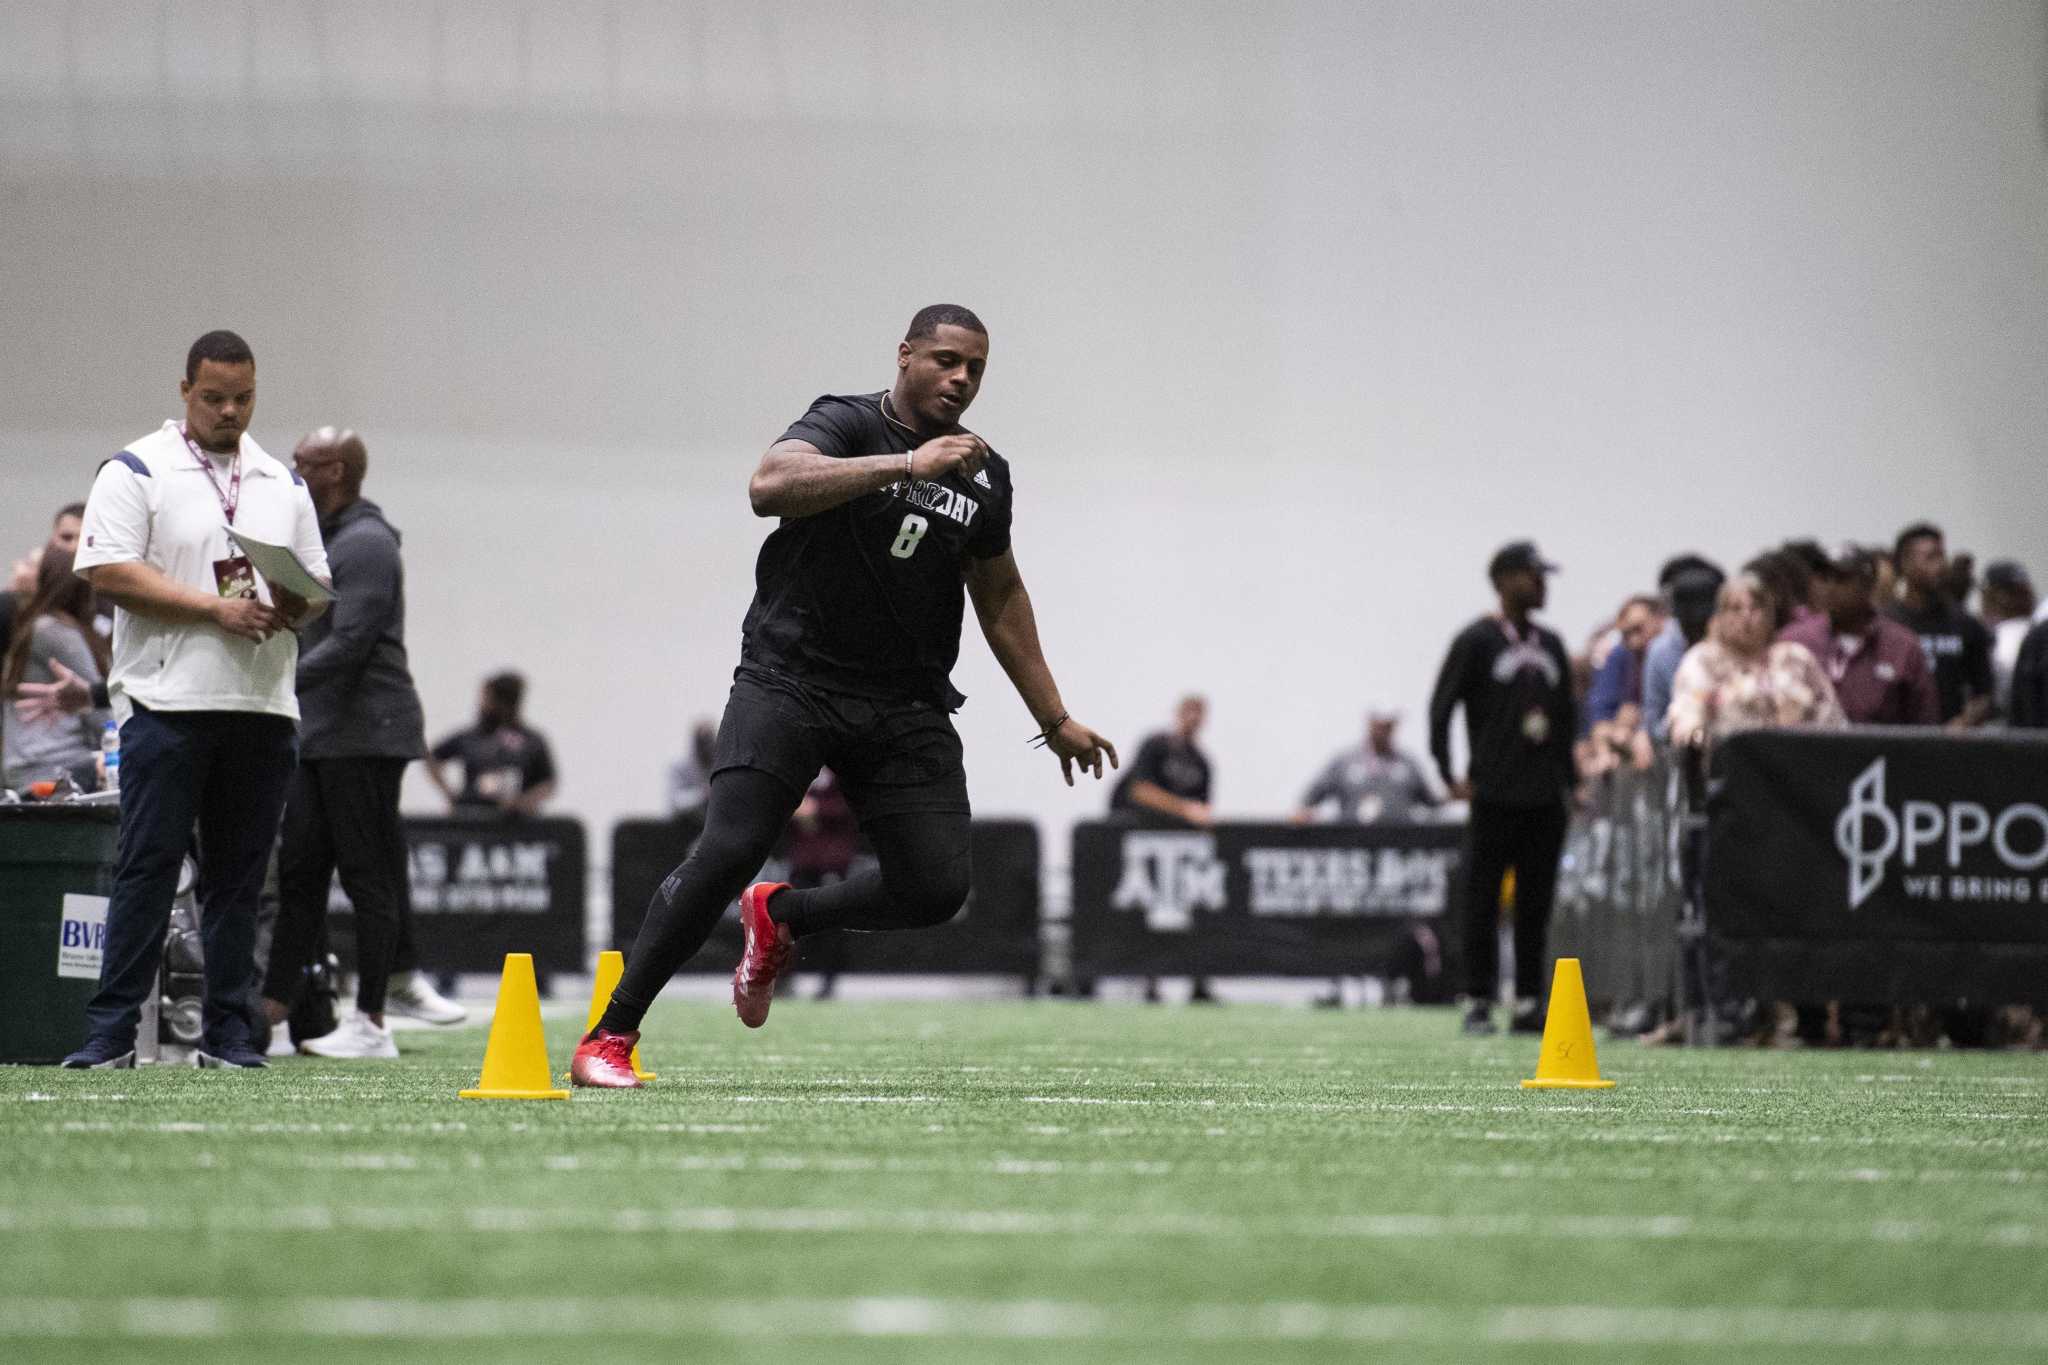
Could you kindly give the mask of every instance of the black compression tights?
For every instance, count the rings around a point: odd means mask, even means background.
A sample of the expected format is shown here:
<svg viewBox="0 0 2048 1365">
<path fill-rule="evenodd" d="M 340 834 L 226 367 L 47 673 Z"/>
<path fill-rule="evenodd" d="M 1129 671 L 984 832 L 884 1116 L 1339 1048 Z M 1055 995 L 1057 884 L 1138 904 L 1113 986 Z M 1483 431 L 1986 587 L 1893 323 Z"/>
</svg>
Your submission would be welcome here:
<svg viewBox="0 0 2048 1365">
<path fill-rule="evenodd" d="M 664 984 L 706 942 L 727 907 L 762 866 L 801 798 L 778 779 L 756 769 L 736 768 L 719 772 L 713 780 L 704 830 L 688 857 L 662 884 L 650 902 L 649 911 L 600 1026 L 611 1032 L 632 1032 Z M 880 866 L 824 888 L 780 891 L 769 904 L 774 920 L 788 924 L 797 938 L 825 930 L 888 930 L 926 927 L 949 921 L 967 897 L 970 874 L 968 814 L 915 812 L 866 820 L 863 827 Z"/>
</svg>

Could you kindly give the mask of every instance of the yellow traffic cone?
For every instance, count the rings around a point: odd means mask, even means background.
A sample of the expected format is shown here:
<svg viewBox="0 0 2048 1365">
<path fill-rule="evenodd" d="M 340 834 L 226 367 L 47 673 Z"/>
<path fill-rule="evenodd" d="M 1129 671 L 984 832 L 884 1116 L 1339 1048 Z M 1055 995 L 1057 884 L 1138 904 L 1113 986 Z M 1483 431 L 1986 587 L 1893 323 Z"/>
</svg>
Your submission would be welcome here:
<svg viewBox="0 0 2048 1365">
<path fill-rule="evenodd" d="M 623 952 L 609 949 L 599 954 L 591 1004 L 584 1032 L 584 1037 L 597 1027 L 609 1002 L 612 993 L 622 978 L 624 966 Z M 644 1069 L 637 1045 L 631 1052 L 630 1060 L 634 1073 L 643 1083 L 655 1080 L 656 1074 Z"/>
<path fill-rule="evenodd" d="M 568 1100 L 569 1091 L 552 1088 L 542 1025 L 533 958 L 529 953 L 507 954 L 478 1087 L 460 1091 L 460 1098 Z"/>
<path fill-rule="evenodd" d="M 1523 1088 L 1560 1088 L 1583 1089 L 1611 1088 L 1616 1083 L 1600 1076 L 1579 959 L 1559 958 L 1556 963 L 1536 1077 L 1520 1082 Z"/>
</svg>

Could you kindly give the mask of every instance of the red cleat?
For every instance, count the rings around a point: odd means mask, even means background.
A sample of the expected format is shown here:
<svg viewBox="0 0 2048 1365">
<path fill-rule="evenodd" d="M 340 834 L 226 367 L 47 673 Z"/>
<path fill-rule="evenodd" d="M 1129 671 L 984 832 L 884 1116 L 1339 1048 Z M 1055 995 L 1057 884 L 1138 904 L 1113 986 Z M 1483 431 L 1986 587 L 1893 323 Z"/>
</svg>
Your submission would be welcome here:
<svg viewBox="0 0 2048 1365">
<path fill-rule="evenodd" d="M 760 1028 L 767 1018 L 776 979 L 789 963 L 795 941 L 788 927 L 773 922 L 768 913 L 769 899 L 777 892 L 788 889 L 787 884 L 763 882 L 752 885 L 740 897 L 741 918 L 745 936 L 745 949 L 734 975 L 733 1000 L 738 1016 L 747 1027 Z"/>
<path fill-rule="evenodd" d="M 638 1031 L 621 1035 L 594 1028 L 581 1042 L 575 1052 L 570 1069 L 571 1083 L 580 1087 L 619 1088 L 640 1088 L 643 1083 L 632 1068 L 631 1055 L 640 1035 Z"/>
</svg>

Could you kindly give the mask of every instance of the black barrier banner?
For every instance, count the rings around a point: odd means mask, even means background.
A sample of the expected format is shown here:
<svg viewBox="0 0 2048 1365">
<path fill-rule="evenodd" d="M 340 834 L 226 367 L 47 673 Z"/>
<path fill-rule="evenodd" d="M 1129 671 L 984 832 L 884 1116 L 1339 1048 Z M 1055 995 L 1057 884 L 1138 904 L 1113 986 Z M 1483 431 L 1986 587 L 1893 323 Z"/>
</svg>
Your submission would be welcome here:
<svg viewBox="0 0 2048 1365">
<path fill-rule="evenodd" d="M 951 922 L 931 929 L 886 933 L 832 933 L 805 937 L 798 951 L 797 970 L 911 974 L 1002 974 L 1036 978 L 1041 969 L 1040 914 L 1040 845 L 1036 825 L 1024 820 L 976 819 L 971 825 L 972 886 L 967 904 Z M 645 918 L 648 903 L 661 882 L 686 855 L 702 827 L 696 820 L 626 820 L 613 827 L 612 870 L 613 946 L 629 950 Z M 730 973 L 738 960 L 742 943 L 736 908 L 729 908 L 706 946 L 679 969 L 684 972 Z"/>
<path fill-rule="evenodd" d="M 1072 936 L 1076 974 L 1279 975 L 1412 974 L 1418 927 L 1440 938 L 1440 921 L 1452 905 L 1462 856 L 1463 828 L 1443 825 L 1224 825 L 1205 830 L 1157 829 L 1121 822 L 1085 822 L 1074 828 Z"/>
<path fill-rule="evenodd" d="M 431 971 L 498 971 L 509 952 L 532 952 L 538 973 L 581 972 L 585 967 L 586 844 L 583 826 L 575 819 L 480 820 L 408 818 L 405 823 L 415 935 L 421 968 Z M 353 941 L 353 911 L 337 879 L 330 893 L 330 930 L 339 947 Z"/>
<path fill-rule="evenodd" d="M 1991 1003 L 2040 1000 L 2048 990 L 2048 738 L 1998 732 L 1971 735 L 1863 728 L 1844 732 L 1764 731 L 1735 736 L 1718 747 L 1705 880 L 1709 933 L 1735 993 L 1883 1001 L 1975 999 Z"/>
</svg>

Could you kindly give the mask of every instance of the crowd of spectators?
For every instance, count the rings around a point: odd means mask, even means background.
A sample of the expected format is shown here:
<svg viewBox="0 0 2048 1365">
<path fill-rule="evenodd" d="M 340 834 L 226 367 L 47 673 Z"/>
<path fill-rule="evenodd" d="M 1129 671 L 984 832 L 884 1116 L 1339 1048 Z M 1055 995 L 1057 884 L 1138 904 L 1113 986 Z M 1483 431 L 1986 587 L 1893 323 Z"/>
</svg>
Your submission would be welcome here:
<svg viewBox="0 0 2048 1365">
<path fill-rule="evenodd" d="M 1700 555 L 1681 555 L 1661 567 L 1656 592 L 1629 595 L 1574 659 L 1585 721 L 1577 758 L 1582 777 L 1595 777 L 1624 763 L 1646 769 L 1663 745 L 1707 745 L 1723 734 L 1758 725 L 1911 725 L 1966 730 L 1989 726 L 2048 727 L 2048 617 L 2023 566 L 2009 560 L 1990 563 L 1979 578 L 1971 554 L 1949 554 L 1940 528 L 1922 521 L 1906 527 L 1889 545 L 1848 544 L 1829 552 L 1811 540 L 1794 540 L 1761 552 L 1730 575 Z"/>
<path fill-rule="evenodd" d="M 1581 780 L 1593 784 L 1623 764 L 1647 770 L 1659 751 L 1707 750 L 1727 735 L 1759 726 L 1919 726 L 1965 732 L 1993 727 L 2048 728 L 2048 617 L 2023 566 L 2009 560 L 1991 563 L 1979 578 L 1971 554 L 1950 555 L 1939 527 L 1916 521 L 1886 545 L 1848 544 L 1829 552 L 1812 541 L 1794 540 L 1761 552 L 1730 575 L 1698 555 L 1681 556 L 1662 567 L 1657 596 L 1629 596 L 1576 662 L 1588 718 L 1578 753 Z M 1963 1004 L 1898 1008 L 1828 1002 L 1767 1002 L 1748 1017 L 1747 1036 L 1758 1042 L 1884 1045 L 1933 1041 L 2039 1043 L 2042 1029 L 2030 1010 Z M 1676 1021 L 1647 1035 L 1655 1042 L 1677 1036 Z M 1646 617 L 1657 621 L 1645 645 Z"/>
</svg>

